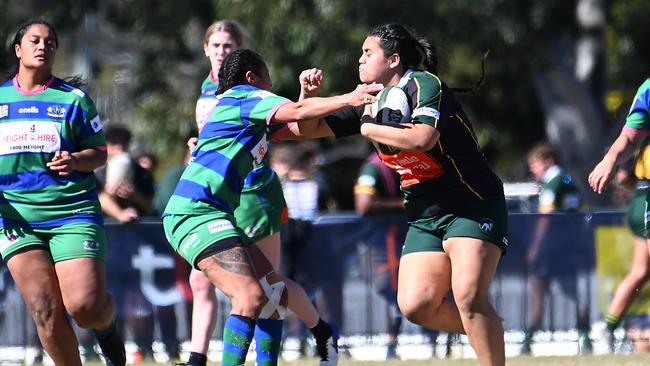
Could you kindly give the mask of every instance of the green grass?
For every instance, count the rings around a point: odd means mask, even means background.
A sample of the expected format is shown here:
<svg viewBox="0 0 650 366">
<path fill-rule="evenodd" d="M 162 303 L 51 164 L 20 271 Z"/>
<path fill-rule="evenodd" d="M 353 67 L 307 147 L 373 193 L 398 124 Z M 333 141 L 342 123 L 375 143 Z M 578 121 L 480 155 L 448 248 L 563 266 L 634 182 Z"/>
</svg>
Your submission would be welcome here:
<svg viewBox="0 0 650 366">
<path fill-rule="evenodd" d="M 512 357 L 507 360 L 508 366 L 584 366 L 588 365 L 609 366 L 633 366 L 650 365 L 650 353 L 646 354 L 620 355 L 586 356 L 578 357 L 574 356 L 570 357 Z M 413 366 L 472 365 L 478 365 L 477 360 L 465 359 L 444 360 L 438 359 L 425 360 L 385 361 L 356 361 L 348 359 L 341 359 L 338 365 L 345 366 Z M 281 361 L 279 365 L 296 366 L 318 366 L 318 360 L 314 358 L 312 359 L 303 359 L 295 361 Z M 164 364 L 152 362 L 146 363 L 139 363 L 138 366 L 159 366 Z M 99 366 L 104 364 L 95 362 L 86 365 Z M 245 366 L 253 366 L 254 362 L 250 362 Z M 216 365 L 213 361 L 208 365 Z"/>
</svg>

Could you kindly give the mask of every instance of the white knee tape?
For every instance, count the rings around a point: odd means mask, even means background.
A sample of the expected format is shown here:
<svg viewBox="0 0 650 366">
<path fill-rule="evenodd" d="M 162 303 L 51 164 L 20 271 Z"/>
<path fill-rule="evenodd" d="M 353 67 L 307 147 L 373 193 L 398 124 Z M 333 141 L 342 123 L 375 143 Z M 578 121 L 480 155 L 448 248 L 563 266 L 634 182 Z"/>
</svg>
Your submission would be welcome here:
<svg viewBox="0 0 650 366">
<path fill-rule="evenodd" d="M 260 282 L 267 298 L 267 302 L 262 309 L 259 318 L 266 319 L 284 319 L 287 309 L 280 304 L 285 287 L 284 281 L 273 282 L 275 283 L 269 283 L 268 276 L 260 278 Z"/>
</svg>

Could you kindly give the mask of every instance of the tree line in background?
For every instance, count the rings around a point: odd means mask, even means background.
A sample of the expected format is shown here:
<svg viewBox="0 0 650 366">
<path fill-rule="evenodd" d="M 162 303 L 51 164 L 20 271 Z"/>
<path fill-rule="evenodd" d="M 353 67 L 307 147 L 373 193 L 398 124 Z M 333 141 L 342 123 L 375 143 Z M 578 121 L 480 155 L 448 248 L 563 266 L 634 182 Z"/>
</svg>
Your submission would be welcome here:
<svg viewBox="0 0 650 366">
<path fill-rule="evenodd" d="M 64 0 L 53 2 L 33 0 L 2 0 L 0 4 L 0 30 L 5 38 L 5 46 L 0 52 L 4 70 L 9 71 L 12 56 L 8 47 L 18 25 L 27 19 L 42 18 L 51 22 L 60 33 L 61 46 L 55 71 L 60 75 L 81 74 L 87 81 L 86 88 L 94 98 L 105 122 L 128 124 L 136 134 L 140 149 L 154 152 L 164 162 L 178 162 L 184 147 L 184 139 L 194 125 L 194 107 L 200 84 L 210 67 L 202 51 L 203 32 L 213 20 L 226 18 L 238 20 L 247 30 L 247 44 L 266 57 L 273 79 L 275 92 L 295 99 L 298 95 L 298 73 L 305 68 L 318 67 L 326 72 L 325 94 L 348 91 L 358 83 L 357 68 L 363 39 L 372 26 L 387 22 L 402 22 L 437 44 L 441 78 L 450 86 L 472 86 L 481 74 L 481 56 L 488 50 L 485 83 L 478 94 L 468 93 L 460 97 L 473 121 L 480 144 L 494 167 L 506 181 L 523 179 L 526 175 L 525 152 L 537 141 L 548 139 L 560 149 L 565 165 L 574 176 L 583 178 L 618 132 L 637 86 L 650 74 L 650 47 L 644 47 L 649 30 L 650 3 L 644 0 L 534 0 L 445 1 L 413 0 L 400 2 L 375 0 L 193 0 L 181 2 L 169 0 Z M 325 148 L 333 149 L 334 142 L 323 141 Z M 343 154 L 331 153 L 332 160 Z"/>
</svg>

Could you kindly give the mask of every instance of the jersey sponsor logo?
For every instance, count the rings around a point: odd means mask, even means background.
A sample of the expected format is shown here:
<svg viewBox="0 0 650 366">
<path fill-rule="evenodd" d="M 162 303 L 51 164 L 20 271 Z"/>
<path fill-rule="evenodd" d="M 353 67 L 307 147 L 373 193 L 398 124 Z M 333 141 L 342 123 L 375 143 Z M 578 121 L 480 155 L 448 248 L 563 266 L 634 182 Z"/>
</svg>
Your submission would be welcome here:
<svg viewBox="0 0 650 366">
<path fill-rule="evenodd" d="M 35 114 L 39 113 L 39 109 L 35 106 L 30 106 L 32 107 L 27 107 L 19 108 L 18 111 L 19 114 Z"/>
<path fill-rule="evenodd" d="M 16 230 L 11 230 L 13 231 L 6 231 L 4 236 L 0 239 L 0 253 L 4 252 L 7 248 L 13 244 L 18 241 L 19 237 L 15 231 Z"/>
<path fill-rule="evenodd" d="M 211 234 L 213 234 L 227 230 L 233 230 L 234 228 L 233 224 L 230 221 L 226 220 L 219 220 L 214 222 L 207 224 L 208 232 Z"/>
<path fill-rule="evenodd" d="M 5 104 L 4 105 L 0 105 L 0 118 L 4 118 L 8 117 L 9 113 L 9 105 Z"/>
<path fill-rule="evenodd" d="M 197 245 L 200 241 L 199 237 L 196 233 L 192 233 L 181 247 L 181 251 L 184 253 L 189 249 Z"/>
<path fill-rule="evenodd" d="M 65 116 L 66 112 L 66 108 L 61 106 L 52 105 L 47 107 L 47 115 L 54 118 L 62 118 Z"/>
<path fill-rule="evenodd" d="M 487 233 L 491 233 L 495 228 L 495 222 L 490 219 L 485 218 L 479 221 L 479 227 L 483 232 Z"/>
<path fill-rule="evenodd" d="M 253 167 L 257 166 L 262 163 L 262 161 L 268 150 L 268 148 L 269 144 L 265 134 L 262 138 L 252 149 L 251 152 L 253 159 Z"/>
<path fill-rule="evenodd" d="M 94 240 L 84 240 L 82 244 L 83 248 L 88 251 L 96 252 L 99 251 L 100 247 L 98 242 Z"/>
<path fill-rule="evenodd" d="M 12 154 L 29 152 L 40 153 L 51 153 L 60 150 L 61 142 L 60 132 L 62 124 L 54 122 L 40 122 L 31 124 L 27 124 L 23 122 L 8 122 L 0 124 L 0 155 Z"/>
<path fill-rule="evenodd" d="M 102 123 L 100 118 L 99 115 L 96 115 L 90 122 L 90 124 L 94 132 L 96 133 L 103 129 L 103 123 Z"/>
<path fill-rule="evenodd" d="M 430 107 L 421 107 L 413 110 L 412 117 L 422 116 L 431 117 L 437 119 L 439 119 L 440 115 L 440 112 L 434 108 Z"/>
<path fill-rule="evenodd" d="M 403 152 L 393 155 L 389 155 L 379 152 L 380 159 L 390 168 L 400 174 L 402 187 L 406 187 L 429 180 L 442 176 L 444 172 L 442 165 L 431 156 L 423 152 Z"/>
</svg>

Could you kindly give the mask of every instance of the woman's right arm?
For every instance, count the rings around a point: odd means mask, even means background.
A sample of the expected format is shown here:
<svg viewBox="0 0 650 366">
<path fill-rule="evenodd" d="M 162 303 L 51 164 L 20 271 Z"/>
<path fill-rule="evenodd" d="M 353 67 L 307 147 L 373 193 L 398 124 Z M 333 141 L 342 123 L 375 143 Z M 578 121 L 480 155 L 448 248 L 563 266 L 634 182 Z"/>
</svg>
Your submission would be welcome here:
<svg viewBox="0 0 650 366">
<path fill-rule="evenodd" d="M 336 135 L 324 118 L 318 118 L 318 119 L 306 121 L 299 123 L 293 121 L 287 123 L 284 127 L 273 134 L 272 138 L 277 141 L 290 140 L 295 140 L 331 137 Z M 324 77 L 322 70 L 315 68 L 305 70 L 300 74 L 299 79 L 301 89 L 299 102 L 313 98 L 317 95 L 318 91 L 324 82 Z M 359 118 L 356 116 L 344 118 L 354 118 L 357 122 Z M 374 96 L 371 96 L 370 100 L 375 100 Z M 345 113 L 341 114 L 346 116 L 350 113 Z"/>
<path fill-rule="evenodd" d="M 599 194 L 603 192 L 614 176 L 617 165 L 625 162 L 631 158 L 634 152 L 641 144 L 646 137 L 644 134 L 632 134 L 623 130 L 603 158 L 589 175 L 588 180 L 590 187 Z"/>
<path fill-rule="evenodd" d="M 291 122 L 302 123 L 319 119 L 342 109 L 350 107 L 355 107 L 373 103 L 376 99 L 375 94 L 381 90 L 383 86 L 379 84 L 361 84 L 353 91 L 346 94 L 329 97 L 317 97 L 309 98 L 296 102 L 289 102 L 279 107 L 272 119 L 272 123 L 282 123 Z"/>
</svg>

